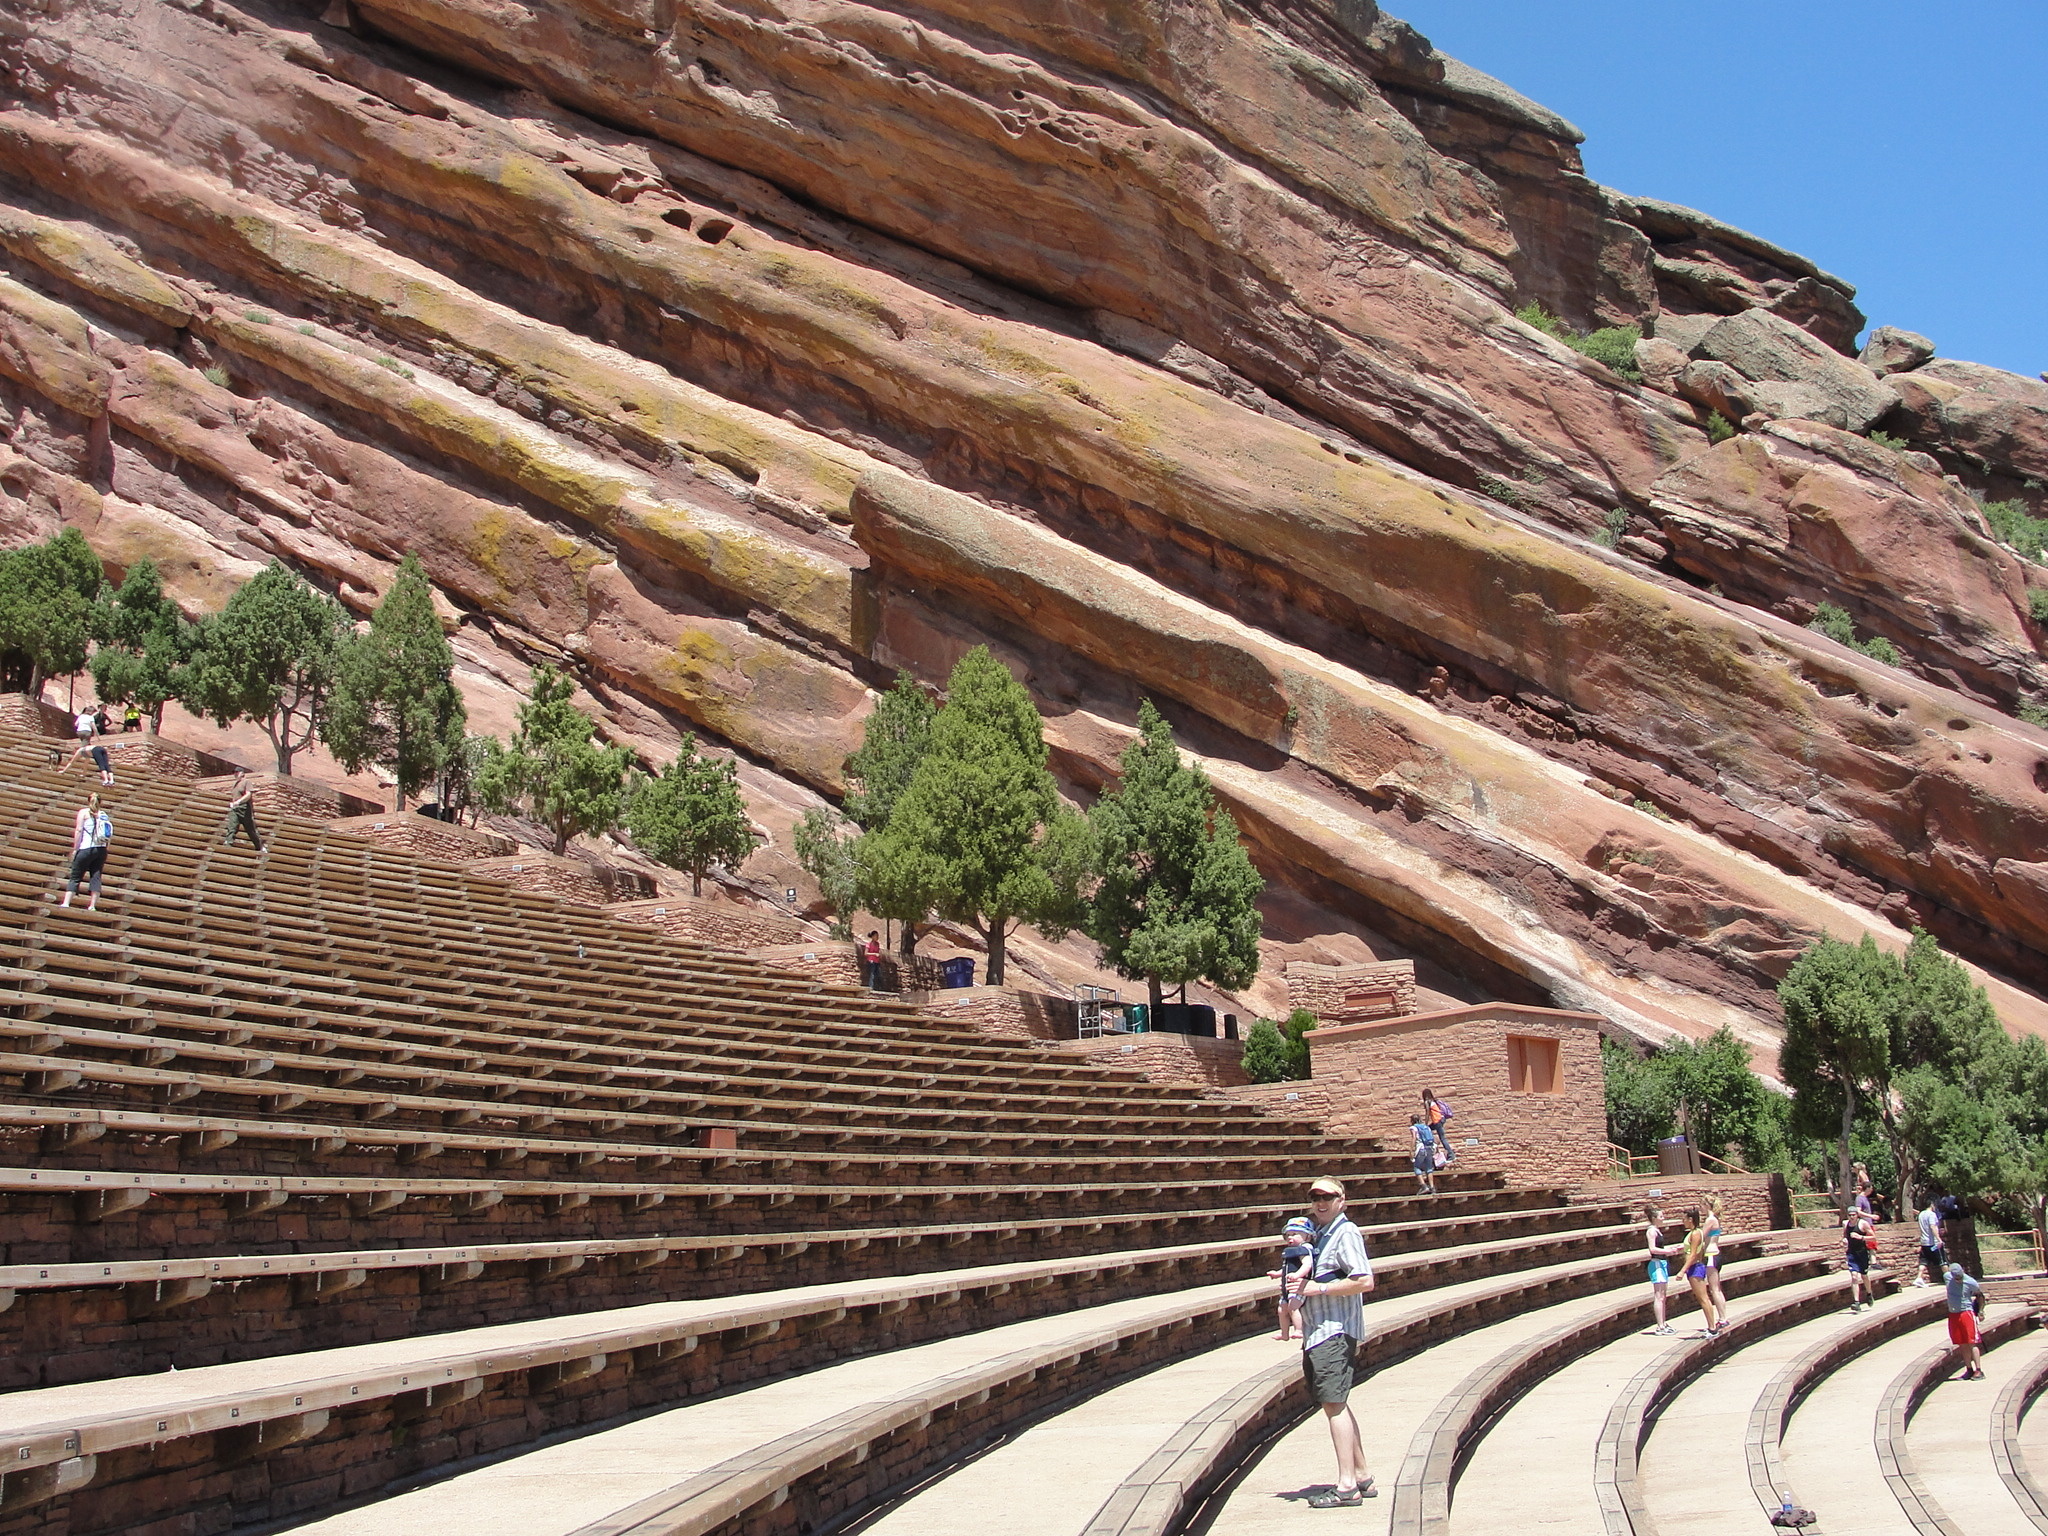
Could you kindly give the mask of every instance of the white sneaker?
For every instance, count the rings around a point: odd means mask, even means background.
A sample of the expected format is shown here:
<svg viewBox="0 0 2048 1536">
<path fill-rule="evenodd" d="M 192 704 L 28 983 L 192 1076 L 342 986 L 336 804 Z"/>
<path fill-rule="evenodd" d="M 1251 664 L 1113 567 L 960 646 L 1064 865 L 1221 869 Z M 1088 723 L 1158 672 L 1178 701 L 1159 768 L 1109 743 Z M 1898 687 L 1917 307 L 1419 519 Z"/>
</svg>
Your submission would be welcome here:
<svg viewBox="0 0 2048 1536">
<path fill-rule="evenodd" d="M 1916 1279 L 1913 1284 L 1915 1288 L 1927 1288 L 1930 1282 L 1923 1276 Z"/>
</svg>

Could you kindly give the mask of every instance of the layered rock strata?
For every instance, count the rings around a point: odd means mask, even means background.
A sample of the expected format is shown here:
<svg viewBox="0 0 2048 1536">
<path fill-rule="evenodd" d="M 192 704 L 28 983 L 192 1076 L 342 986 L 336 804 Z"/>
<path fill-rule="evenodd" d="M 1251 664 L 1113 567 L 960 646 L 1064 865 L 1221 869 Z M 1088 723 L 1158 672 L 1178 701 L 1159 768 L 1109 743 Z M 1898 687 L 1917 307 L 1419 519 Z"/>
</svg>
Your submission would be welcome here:
<svg viewBox="0 0 2048 1536">
<path fill-rule="evenodd" d="M 62 5 L 0 21 L 14 105 L 0 114 L 0 394 L 10 413 L 0 484 L 17 535 L 76 523 L 117 569 L 147 553 L 195 609 L 276 554 L 367 608 L 409 548 L 433 574 L 470 664 L 513 680 L 536 658 L 574 666 L 619 735 L 655 748 L 694 728 L 746 755 L 751 786 L 794 807 L 834 793 L 874 686 L 901 664 L 935 680 L 967 645 L 992 642 L 1041 698 L 1062 774 L 1081 797 L 1108 780 L 1142 693 L 1167 700 L 1277 880 L 1509 995 L 1593 1008 L 1643 1033 L 1734 1023 L 1767 1044 L 1772 981 L 1811 935 L 1922 923 L 2019 983 L 2048 978 L 2048 738 L 1990 709 L 2041 689 L 2022 565 L 1995 545 L 1940 460 L 1878 447 L 1842 428 L 1909 411 L 1944 454 L 2019 452 L 1951 385 L 1935 362 L 1878 374 L 1851 358 L 1846 286 L 1736 230 L 1605 192 L 1583 179 L 1569 124 L 1446 59 L 1369 4 L 924 6 L 690 4 L 657 14 L 564 1 L 486 11 L 449 0 L 292 9 L 141 0 Z M 1587 322 L 1642 321 L 1678 356 L 1669 383 L 1710 362 L 1752 389 L 1830 379 L 1843 427 L 1785 422 L 1712 447 L 1696 403 L 1627 382 L 1511 314 L 1533 296 Z M 1843 601 L 1904 651 L 1917 677 L 1850 654 L 1797 626 L 1820 600 Z M 1688 241 L 1750 286 L 1668 274 Z M 1630 535 L 1618 555 L 1577 538 L 1620 508 Z M 2031 1023 L 2040 1005 L 2000 981 L 2007 1016 Z"/>
</svg>

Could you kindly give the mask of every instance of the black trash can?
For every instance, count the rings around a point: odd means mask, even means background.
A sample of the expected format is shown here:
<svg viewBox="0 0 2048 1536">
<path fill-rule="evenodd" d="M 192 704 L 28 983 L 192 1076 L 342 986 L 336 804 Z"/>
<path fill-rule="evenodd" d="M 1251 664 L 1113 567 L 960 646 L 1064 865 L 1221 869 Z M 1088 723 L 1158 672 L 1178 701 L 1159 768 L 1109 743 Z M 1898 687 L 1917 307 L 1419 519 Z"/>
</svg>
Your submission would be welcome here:
<svg viewBox="0 0 2048 1536">
<path fill-rule="evenodd" d="M 1188 1034 L 1212 1038 L 1216 1036 L 1217 1011 L 1212 1005 L 1188 1005 Z"/>
<path fill-rule="evenodd" d="M 1175 1003 L 1160 1003 L 1153 1012 L 1152 1029 L 1157 1032 L 1175 1033 L 1185 1035 L 1190 1033 L 1190 1005 Z"/>
</svg>

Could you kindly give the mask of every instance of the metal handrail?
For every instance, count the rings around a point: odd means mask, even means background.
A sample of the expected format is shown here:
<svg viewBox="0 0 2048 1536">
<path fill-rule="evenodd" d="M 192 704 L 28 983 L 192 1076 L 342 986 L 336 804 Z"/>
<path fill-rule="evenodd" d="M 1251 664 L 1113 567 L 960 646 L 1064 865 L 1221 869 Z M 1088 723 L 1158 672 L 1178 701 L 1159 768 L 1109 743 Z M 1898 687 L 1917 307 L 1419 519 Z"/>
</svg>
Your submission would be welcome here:
<svg viewBox="0 0 2048 1536">
<path fill-rule="evenodd" d="M 1977 1234 L 1986 1274 L 1991 1274 L 1990 1254 L 1995 1253 L 2009 1253 L 2025 1261 L 2015 1266 L 2015 1271 L 2038 1271 L 2048 1267 L 2043 1261 L 2043 1251 L 2039 1236 L 2031 1230 L 2009 1232 L 1981 1232 Z M 1985 1238 L 2016 1238 L 2021 1240 L 2021 1246 L 2013 1248 L 1986 1247 Z"/>
</svg>

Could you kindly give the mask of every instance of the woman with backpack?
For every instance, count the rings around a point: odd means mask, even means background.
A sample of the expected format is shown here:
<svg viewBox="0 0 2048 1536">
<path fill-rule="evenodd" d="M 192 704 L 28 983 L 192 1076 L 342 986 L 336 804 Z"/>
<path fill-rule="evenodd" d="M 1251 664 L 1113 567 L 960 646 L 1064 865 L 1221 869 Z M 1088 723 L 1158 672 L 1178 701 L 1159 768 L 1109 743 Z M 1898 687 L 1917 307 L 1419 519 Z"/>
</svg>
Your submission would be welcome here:
<svg viewBox="0 0 2048 1536">
<path fill-rule="evenodd" d="M 1440 1154 L 1435 1161 L 1437 1168 L 1446 1167 L 1455 1160 L 1448 1135 L 1448 1125 L 1453 1116 L 1452 1108 L 1430 1089 L 1426 1088 L 1421 1092 L 1424 1120 L 1434 1135 Z"/>
<path fill-rule="evenodd" d="M 67 887 L 59 906 L 68 908 L 83 883 L 88 889 L 87 911 L 96 911 L 102 873 L 113 830 L 111 818 L 101 806 L 99 794 L 91 793 L 75 816 L 73 848 Z"/>
</svg>

